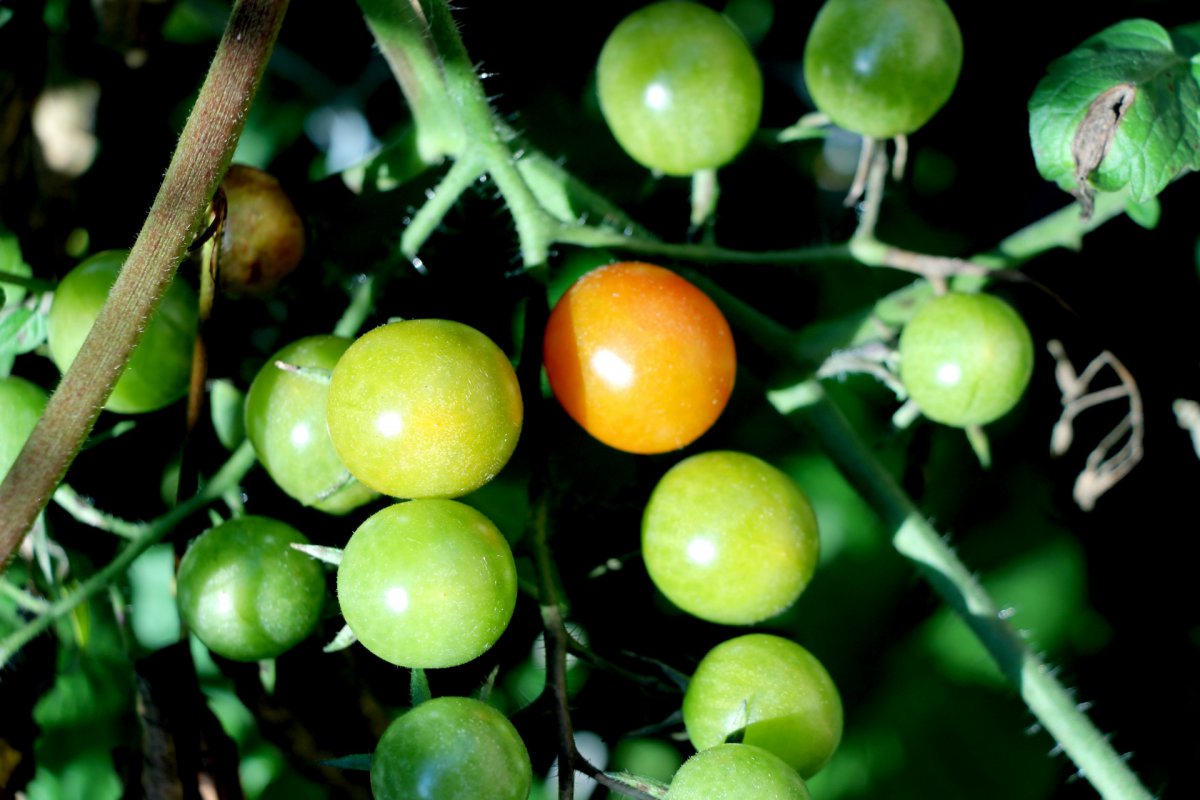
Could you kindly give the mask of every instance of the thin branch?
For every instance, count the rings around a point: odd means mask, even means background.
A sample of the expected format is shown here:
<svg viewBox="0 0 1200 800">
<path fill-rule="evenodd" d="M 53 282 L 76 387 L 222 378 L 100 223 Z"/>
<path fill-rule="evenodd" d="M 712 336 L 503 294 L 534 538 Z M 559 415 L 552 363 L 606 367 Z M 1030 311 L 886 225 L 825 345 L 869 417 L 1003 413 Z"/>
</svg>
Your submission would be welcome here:
<svg viewBox="0 0 1200 800">
<path fill-rule="evenodd" d="M 5 565 L 59 483 L 89 433 L 156 307 L 197 232 L 203 228 L 207 207 L 230 161 L 288 4 L 287 0 L 238 0 L 148 217 L 115 284 L 90 333 L 0 489 L 0 567 Z"/>
<path fill-rule="evenodd" d="M 257 463 L 253 446 L 247 440 L 236 450 L 218 472 L 194 495 L 163 515 L 148 523 L 139 535 L 134 539 L 110 562 L 50 606 L 47 611 L 0 640 L 0 667 L 6 664 L 18 650 L 80 604 L 105 589 L 140 555 L 172 531 L 180 522 L 219 498 L 232 487 L 239 485 L 244 476 Z"/>
</svg>

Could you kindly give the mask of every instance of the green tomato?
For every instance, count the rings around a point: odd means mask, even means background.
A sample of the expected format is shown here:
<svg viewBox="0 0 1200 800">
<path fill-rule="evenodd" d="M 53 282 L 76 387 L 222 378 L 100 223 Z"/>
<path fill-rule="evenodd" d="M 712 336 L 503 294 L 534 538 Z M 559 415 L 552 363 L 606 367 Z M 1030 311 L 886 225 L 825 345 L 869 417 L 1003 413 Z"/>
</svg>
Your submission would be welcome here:
<svg viewBox="0 0 1200 800">
<path fill-rule="evenodd" d="M 327 420 L 331 439 L 342 462 L 358 480 L 381 493 L 403 498 L 458 497 L 487 483 L 505 466 L 517 443 L 524 415 L 518 380 L 505 354 L 484 334 L 459 322 L 427 319 L 392 322 L 363 335 L 345 352 L 332 373 L 327 404 Z"/>
<path fill-rule="evenodd" d="M 986 424 L 1002 416 L 1014 407 L 1024 393 L 1032 374 L 1034 355 L 1030 332 L 1016 311 L 1003 301 L 990 295 L 949 293 L 931 299 L 919 308 L 902 332 L 899 343 L 900 377 L 911 398 L 926 416 L 938 422 L 957 427 Z"/>
<path fill-rule="evenodd" d="M 224 657 L 241 661 L 253 661 L 276 657 L 306 638 L 316 626 L 323 604 L 326 586 L 323 569 L 317 561 L 289 546 L 294 543 L 307 544 L 308 539 L 286 523 L 260 516 L 242 516 L 223 523 L 202 534 L 190 546 L 181 561 L 177 577 L 177 599 L 183 621 L 210 650 Z"/>
<path fill-rule="evenodd" d="M 717 451 L 691 456 L 667 471 L 654 490 L 644 513 L 642 529 L 643 556 L 652 581 L 665 596 L 682 609 L 705 620 L 727 624 L 752 624 L 782 612 L 796 600 L 811 579 L 818 559 L 819 541 L 817 521 L 807 496 L 788 476 L 760 459 L 739 452 Z"/>
<path fill-rule="evenodd" d="M 271 357 L 255 378 L 246 397 L 245 414 L 246 430 L 260 461 L 279 487 L 301 503 L 332 514 L 343 514 L 374 499 L 378 494 L 352 478 L 339 458 L 330 439 L 326 422 L 327 383 L 277 368 L 276 361 L 319 370 L 331 370 L 351 343 L 350 339 L 329 335 L 317 335 L 289 344 Z"/>
<path fill-rule="evenodd" d="M 532 783 L 532 768 L 527 749 L 513 725 L 496 709 L 478 700 L 461 697 L 439 697 L 420 704 L 392 722 L 381 737 L 371 761 L 371 788 L 376 800 L 484 800 L 526 800 Z"/>
<path fill-rule="evenodd" d="M 608 771 L 620 771 L 662 782 L 669 783 L 682 764 L 683 760 L 677 748 L 665 741 L 649 738 L 628 738 L 620 741 L 614 749 Z"/>
<path fill-rule="evenodd" d="M 644 7 L 624 19 L 612 32 L 601 51 L 597 71 L 598 91 L 602 112 L 617 141 L 630 156 L 643 165 L 666 174 L 684 176 L 725 165 L 743 149 L 758 126 L 763 94 L 761 74 L 752 52 L 734 25 L 715 11 L 696 3 L 669 0 Z"/>
<path fill-rule="evenodd" d="M 683 717 L 690 741 L 699 751 L 724 743 L 730 735 L 741 730 L 743 743 L 758 746 L 779 757 L 806 779 L 817 773 L 829 760 L 840 742 L 843 726 L 843 712 L 838 690 L 822 664 L 804 648 L 788 639 L 766 634 L 751 634 L 728 640 L 709 651 L 697 667 L 683 699 Z"/>
<path fill-rule="evenodd" d="M 4 479 L 45 409 L 48 399 L 46 392 L 39 386 L 16 376 L 0 377 L 0 446 L 0 483 Z"/>
<path fill-rule="evenodd" d="M 515 563 L 507 542 L 487 517 L 469 506 L 452 500 L 424 499 L 395 504 L 372 515 L 354 533 L 345 547 L 337 576 L 337 594 L 346 623 L 366 648 L 389 663 L 414 668 L 451 667 L 470 661 L 489 649 L 506 629 L 515 607 L 517 584 Z"/>
<path fill-rule="evenodd" d="M 863 135 L 883 139 L 911 133 L 924 125 L 951 97 L 962 65 L 962 39 L 956 20 L 944 0 L 828 0 L 816 16 L 804 53 L 804 77 L 815 105 L 840 127 Z"/>
<path fill-rule="evenodd" d="M 685 762 L 672 780 L 666 800 L 811 800 L 811 796 L 802 778 L 782 760 L 763 749 L 747 744 L 722 744 L 698 753 Z"/>
<path fill-rule="evenodd" d="M 143 413 L 163 408 L 184 396 L 188 392 L 198 320 L 197 298 L 194 290 L 178 276 L 168 288 L 121 377 L 117 382 L 106 404 L 107 409 L 122 413 Z M 91 329 L 128 254 L 124 249 L 99 252 L 76 266 L 57 286 L 48 319 L 49 346 L 51 357 L 61 371 L 66 372 Z"/>
</svg>

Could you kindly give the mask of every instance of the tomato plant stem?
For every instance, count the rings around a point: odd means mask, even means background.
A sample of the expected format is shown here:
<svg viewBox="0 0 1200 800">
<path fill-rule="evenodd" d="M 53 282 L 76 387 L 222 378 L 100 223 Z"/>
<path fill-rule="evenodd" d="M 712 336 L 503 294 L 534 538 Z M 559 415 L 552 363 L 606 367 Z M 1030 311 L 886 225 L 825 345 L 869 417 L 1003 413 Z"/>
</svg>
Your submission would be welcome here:
<svg viewBox="0 0 1200 800">
<path fill-rule="evenodd" d="M 367 24 L 404 95 L 416 123 L 418 152 L 426 164 L 436 163 L 446 156 L 456 156 L 462 152 L 465 142 L 464 131 L 448 100 L 445 82 L 429 37 L 427 21 L 416 0 L 358 0 Z"/>
<path fill-rule="evenodd" d="M 229 22 L 152 208 L 109 297 L 74 362 L 50 400 L 47 409 L 0 488 L 0 505 L 5 512 L 0 522 L 0 566 L 6 563 L 52 494 L 91 429 L 197 231 L 202 228 L 209 203 L 231 159 L 287 7 L 287 0 L 239 0 L 231 12 Z"/>
<path fill-rule="evenodd" d="M 897 551 L 914 563 L 945 602 L 965 620 L 1041 724 L 1103 797 L 1142 800 L 1152 796 L 1055 675 L 1051 667 L 1038 657 L 1007 620 L 983 587 L 870 451 L 817 381 L 809 379 L 769 393 L 767 398 L 781 414 L 800 423 L 892 531 L 892 542 Z"/>
<path fill-rule="evenodd" d="M 256 462 L 256 456 L 251 444 L 247 440 L 234 452 L 213 478 L 202 486 L 197 493 L 155 520 L 145 523 L 141 530 L 112 561 L 90 576 L 72 591 L 52 603 L 46 611 L 0 641 L 0 667 L 4 666 L 17 651 L 83 602 L 103 591 L 126 570 L 135 559 L 173 530 L 180 522 L 219 498 L 228 490 L 237 486 Z"/>
<path fill-rule="evenodd" d="M 461 196 L 484 171 L 482 162 L 471 154 L 458 158 L 436 187 L 427 193 L 427 200 L 412 218 L 402 235 L 400 247 L 403 255 L 411 260 Z"/>
</svg>

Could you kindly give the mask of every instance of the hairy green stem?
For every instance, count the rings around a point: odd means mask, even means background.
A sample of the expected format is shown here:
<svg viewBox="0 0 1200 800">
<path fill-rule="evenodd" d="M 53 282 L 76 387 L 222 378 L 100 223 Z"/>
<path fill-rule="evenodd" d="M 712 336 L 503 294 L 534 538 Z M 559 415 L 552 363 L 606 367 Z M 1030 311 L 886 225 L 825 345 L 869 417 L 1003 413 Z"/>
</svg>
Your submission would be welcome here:
<svg viewBox="0 0 1200 800">
<path fill-rule="evenodd" d="M 349 338 L 355 337 L 374 308 L 375 278 L 370 275 L 364 275 L 359 277 L 351 291 L 351 299 L 349 304 L 333 330 L 333 335 Z"/>
<path fill-rule="evenodd" d="M 0 489 L 0 566 L 4 566 L 51 496 L 85 440 L 194 237 L 203 226 L 208 205 L 230 161 L 288 4 L 287 0 L 238 0 L 158 193 L 142 229 L 100 315 Z"/>
<path fill-rule="evenodd" d="M 768 393 L 768 399 L 780 413 L 799 422 L 892 531 L 892 542 L 897 551 L 913 562 L 947 604 L 963 618 L 1036 717 L 1102 797 L 1126 800 L 1148 800 L 1153 797 L 1080 707 L 1049 666 L 1036 655 L 1006 619 L 978 581 L 870 451 L 817 381 L 811 379 Z"/>
<path fill-rule="evenodd" d="M 53 500 L 76 520 L 91 527 L 106 531 L 125 539 L 135 539 L 145 531 L 148 523 L 135 523 L 114 516 L 99 510 L 67 484 L 62 484 L 55 491 Z"/>
<path fill-rule="evenodd" d="M 543 208 L 518 170 L 502 127 L 497 124 L 485 92 L 467 52 L 445 0 L 424 0 L 423 5 L 428 15 L 433 40 L 442 59 L 449 94 L 457 108 L 470 148 L 476 150 L 505 200 L 516 224 L 523 262 L 526 267 L 535 267 L 546 263 L 554 225 L 553 219 Z"/>
<path fill-rule="evenodd" d="M 426 19 L 416 0 L 358 0 L 365 20 L 406 99 L 416 124 L 418 152 L 425 163 L 436 163 L 446 156 L 456 156 L 462 152 L 466 141 L 463 129 L 448 100 L 446 85 L 429 37 Z"/>
<path fill-rule="evenodd" d="M 420 248 L 436 229 L 446 215 L 462 195 L 484 171 L 483 165 L 471 152 L 456 161 L 437 186 L 427 194 L 427 201 L 412 218 L 402 235 L 400 246 L 402 254 L 407 258 L 411 259 L 415 257 Z"/>
<path fill-rule="evenodd" d="M 140 531 L 111 562 L 89 577 L 75 589 L 50 605 L 46 611 L 0 641 L 0 669 L 6 664 L 17 651 L 83 602 L 106 589 L 136 558 L 169 533 L 182 521 L 210 503 L 219 499 L 228 490 L 239 485 L 246 474 L 256 463 L 256 456 L 251 444 L 247 440 L 238 448 L 215 475 L 194 495 L 158 518 L 143 525 Z"/>
<path fill-rule="evenodd" d="M 744 251 L 703 244 L 681 244 L 665 242 L 646 236 L 631 236 L 609 228 L 580 225 L 562 225 L 555 234 L 554 240 L 559 243 L 590 247 L 604 247 L 648 255 L 657 255 L 695 263 L 732 263 L 770 265 L 792 265 L 855 260 L 847 243 L 773 251 Z"/>
</svg>

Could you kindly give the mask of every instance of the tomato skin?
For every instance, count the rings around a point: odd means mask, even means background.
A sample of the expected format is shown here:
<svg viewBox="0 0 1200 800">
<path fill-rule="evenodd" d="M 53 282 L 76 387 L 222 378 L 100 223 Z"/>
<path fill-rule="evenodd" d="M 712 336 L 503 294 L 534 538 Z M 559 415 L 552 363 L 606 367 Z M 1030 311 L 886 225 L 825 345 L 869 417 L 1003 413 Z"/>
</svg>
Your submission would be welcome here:
<svg viewBox="0 0 1200 800">
<path fill-rule="evenodd" d="M 194 342 L 198 325 L 197 294 L 183 279 L 176 277 L 170 284 L 121 377 L 117 382 L 105 406 L 110 411 L 132 414 L 154 411 L 173 403 L 187 394 L 191 373 Z M 52 359 L 62 372 L 66 372 L 91 329 L 128 254 L 124 249 L 99 252 L 82 262 L 63 278 L 56 288 L 48 320 L 49 348 Z"/>
<path fill-rule="evenodd" d="M 843 711 L 838 690 L 823 665 L 802 646 L 782 637 L 766 634 L 750 634 L 721 642 L 704 656 L 692 676 L 683 703 L 683 715 L 689 738 L 698 750 L 717 746 L 738 730 L 743 730 L 742 743 L 761 747 L 784 760 L 806 780 L 816 773 L 829 761 L 839 744 L 843 727 Z"/>
<path fill-rule="evenodd" d="M 527 749 L 513 725 L 496 709 L 478 700 L 462 697 L 438 697 L 420 704 L 392 722 L 379 741 L 371 762 L 371 784 L 373 795 L 380 800 L 412 800 L 416 798 L 432 798 L 442 800 L 526 800 L 532 781 L 532 769 Z"/>
<path fill-rule="evenodd" d="M 344 487 L 321 500 L 316 499 L 344 480 L 348 472 L 338 457 L 329 436 L 326 420 L 326 402 L 328 386 L 308 378 L 279 369 L 274 363 L 281 361 L 298 366 L 331 370 L 351 343 L 350 339 L 329 335 L 305 337 L 286 346 L 272 356 L 256 376 L 246 397 L 245 416 L 247 434 L 261 462 L 273 479 L 286 493 L 300 502 L 331 514 L 344 514 L 374 499 L 378 494 L 352 478 Z"/>
<path fill-rule="evenodd" d="M 516 375 L 505 354 L 487 336 L 464 324 L 447 320 L 427 319 L 395 322 L 376 328 L 355 341 L 340 359 L 332 374 L 327 403 L 327 418 L 330 436 L 340 459 L 358 480 L 379 492 L 398 498 L 456 497 L 478 488 L 492 479 L 507 463 L 517 444 L 523 419 L 522 399 Z"/>
<path fill-rule="evenodd" d="M 662 267 L 636 262 L 623 262 L 602 267 L 586 274 L 563 295 L 550 314 L 544 340 L 544 363 L 552 391 L 568 414 L 595 438 L 616 449 L 637 454 L 663 453 L 685 447 L 706 432 L 720 416 L 732 392 L 736 370 L 736 355 L 730 326 L 714 303 L 689 281 Z"/>
<path fill-rule="evenodd" d="M 665 474 L 651 494 L 642 522 L 642 554 L 653 583 L 667 598 L 688 613 L 708 621 L 732 625 L 753 624 L 782 612 L 798 598 L 810 581 L 819 556 L 818 524 L 807 496 L 787 475 L 756 457 L 736 452 L 714 450 L 684 459 Z"/>
<path fill-rule="evenodd" d="M 395 504 L 372 515 L 354 532 L 345 548 L 337 575 L 337 593 L 345 620 L 360 642 L 375 655 L 398 666 L 428 668 L 457 666 L 477 657 L 490 648 L 505 630 L 515 607 L 517 584 L 515 562 L 507 542 L 487 517 L 463 503 L 441 499 L 421 499 Z"/>
<path fill-rule="evenodd" d="M 14 376 L 0 377 L 0 483 L 4 479 L 44 411 L 48 400 L 47 393 L 40 387 L 25 379 Z"/>
<path fill-rule="evenodd" d="M 221 184 L 227 203 L 227 213 L 220 240 L 220 279 L 222 290 L 231 295 L 263 295 L 274 289 L 301 262 L 305 247 L 305 234 L 303 224 L 288 196 L 273 175 L 253 167 L 235 164 L 229 168 Z"/>
<path fill-rule="evenodd" d="M 676 774 L 667 793 L 667 800 L 811 800 L 811 796 L 802 778 L 782 760 L 767 751 L 749 744 L 722 744 L 698 753 L 686 761 Z"/>
<path fill-rule="evenodd" d="M 1032 375 L 1034 360 L 1032 337 L 1024 322 L 1011 306 L 992 295 L 949 293 L 931 299 L 919 308 L 902 332 L 899 344 L 900 376 L 911 398 L 928 418 L 952 426 L 984 425 L 1006 414 L 1020 400 Z"/>
<path fill-rule="evenodd" d="M 631 14 L 616 27 L 604 45 L 597 68 L 597 86 L 603 114 L 619 144 L 636 162 L 669 175 L 684 176 L 729 163 L 745 146 L 758 126 L 763 94 L 761 73 L 750 49 L 734 25 L 717 12 L 695 3 L 670 0 L 649 5 Z"/>
<path fill-rule="evenodd" d="M 816 106 L 841 128 L 880 139 L 911 133 L 921 127 L 950 99 L 962 65 L 962 38 L 955 18 L 943 0 L 828 0 L 817 14 L 804 51 L 804 78 Z"/>
<path fill-rule="evenodd" d="M 276 657 L 305 639 L 317 625 L 324 600 L 325 580 L 320 563 L 290 547 L 293 543 L 308 544 L 308 539 L 285 522 L 258 516 L 236 517 L 212 528 L 193 541 L 181 561 L 177 577 L 177 598 L 182 618 L 199 639 L 215 653 L 234 660 L 252 661 Z"/>
</svg>

